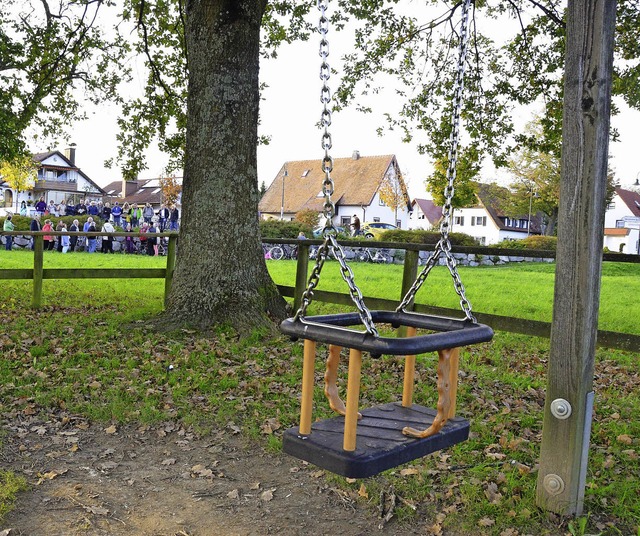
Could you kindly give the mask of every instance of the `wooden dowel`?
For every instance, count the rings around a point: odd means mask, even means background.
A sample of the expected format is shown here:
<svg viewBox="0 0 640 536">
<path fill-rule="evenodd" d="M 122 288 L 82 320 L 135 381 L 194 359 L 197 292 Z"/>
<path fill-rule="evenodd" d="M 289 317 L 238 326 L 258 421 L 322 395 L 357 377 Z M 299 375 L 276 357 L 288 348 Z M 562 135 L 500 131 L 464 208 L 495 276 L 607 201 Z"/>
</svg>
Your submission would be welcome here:
<svg viewBox="0 0 640 536">
<path fill-rule="evenodd" d="M 405 358 L 405 364 L 404 379 L 402 403 L 403 407 L 411 407 L 413 401 L 416 355 L 407 355 Z M 406 327 L 406 336 L 411 337 L 415 336 L 417 331 L 415 327 Z"/>
<path fill-rule="evenodd" d="M 361 375 L 362 353 L 360 350 L 350 349 L 347 390 L 347 397 L 344 434 L 343 447 L 344 451 L 354 451 L 356 448 L 356 435 L 358 416 L 358 408 L 360 384 Z"/>
<path fill-rule="evenodd" d="M 450 403 L 449 410 L 446 416 L 449 419 L 455 417 L 456 410 L 457 394 L 458 381 L 459 359 L 460 348 L 454 348 L 450 350 L 449 359 L 450 363 L 449 376 L 449 393 Z"/>
<path fill-rule="evenodd" d="M 309 435 L 311 431 L 312 410 L 313 406 L 314 369 L 316 353 L 316 341 L 304 340 L 303 367 L 301 407 L 301 411 L 299 431 L 300 435 Z"/>
</svg>

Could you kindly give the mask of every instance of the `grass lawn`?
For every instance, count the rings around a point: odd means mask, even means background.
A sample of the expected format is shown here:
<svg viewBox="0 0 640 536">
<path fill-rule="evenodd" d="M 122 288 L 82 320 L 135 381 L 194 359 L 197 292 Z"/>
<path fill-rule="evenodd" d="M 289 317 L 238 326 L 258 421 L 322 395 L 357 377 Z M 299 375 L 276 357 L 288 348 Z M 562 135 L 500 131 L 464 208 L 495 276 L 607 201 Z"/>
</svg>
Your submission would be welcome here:
<svg viewBox="0 0 640 536">
<path fill-rule="evenodd" d="M 0 287 L 0 411 L 4 420 L 28 408 L 46 415 L 56 411 L 83 415 L 95 421 L 154 423 L 168 420 L 181 422 L 203 435 L 214 425 L 238 426 L 245 435 L 279 450 L 281 430 L 297 424 L 301 377 L 302 346 L 283 337 L 265 341 L 260 334 L 241 340 L 229 330 L 219 330 L 207 339 L 194 332 L 154 333 L 146 329 L 145 320 L 162 309 L 163 280 L 124 280 L 44 281 L 43 309 L 30 310 L 31 281 L 5 281 Z M 596 398 L 585 502 L 585 518 L 573 521 L 540 511 L 534 503 L 549 345 L 547 340 L 498 332 L 493 341 L 463 350 L 457 413 L 471 420 L 471 438 L 463 444 L 357 483 L 329 475 L 331 482 L 356 494 L 364 489 L 360 500 L 375 505 L 381 491 L 392 487 L 405 501 L 395 512 L 406 520 L 417 514 L 433 520 L 433 534 L 454 529 L 471 534 L 640 534 L 640 402 L 637 392 L 640 365 L 637 354 L 600 349 L 597 354 L 595 389 Z M 478 311 L 546 320 L 551 319 L 553 266 L 537 264 L 508 267 L 460 269 L 471 300 Z M 639 333 L 633 322 L 639 306 L 625 299 L 637 292 L 640 267 L 606 263 L 604 271 L 601 328 Z M 365 406 L 401 399 L 402 359 L 387 356 L 376 360 L 364 357 L 361 404 Z M 44 267 L 162 267 L 167 259 L 120 255 L 46 253 Z M 397 298 L 401 267 L 359 264 L 354 267 L 364 294 Z M 437 355 L 418 356 L 416 402 L 434 407 L 437 397 L 435 381 Z M 435 269 L 427 284 L 454 297 L 432 296 L 422 290 L 419 301 L 455 308 L 457 302 L 446 269 Z M 322 392 L 322 366 L 317 367 L 313 417 L 322 418 L 331 415 Z M 31 253 L 0 251 L 0 268 L 29 267 Z M 268 263 L 276 282 L 292 285 L 295 264 L 282 261 Z M 327 264 L 321 289 L 344 289 L 333 262 Z M 20 483 L 8 482 L 12 475 L 1 475 L 0 492 L 19 489 Z M 344 388 L 346 369 L 344 358 L 340 366 L 340 387 Z"/>
</svg>

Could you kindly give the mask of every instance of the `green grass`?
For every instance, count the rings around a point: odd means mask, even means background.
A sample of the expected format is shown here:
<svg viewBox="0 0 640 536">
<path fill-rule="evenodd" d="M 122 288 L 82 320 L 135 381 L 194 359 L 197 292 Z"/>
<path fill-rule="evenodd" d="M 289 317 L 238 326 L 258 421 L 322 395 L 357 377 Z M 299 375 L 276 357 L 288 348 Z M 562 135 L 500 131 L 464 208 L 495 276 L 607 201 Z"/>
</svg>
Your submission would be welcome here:
<svg viewBox="0 0 640 536">
<path fill-rule="evenodd" d="M 271 450 L 279 449 L 282 430 L 298 423 L 302 346 L 283 337 L 265 341 L 260 334 L 240 340 L 232 330 L 220 328 L 207 339 L 195 332 L 155 333 L 148 330 L 145 322 L 162 308 L 163 283 L 159 280 L 125 280 L 45 281 L 45 306 L 36 312 L 30 309 L 31 282 L 4 281 L 0 293 L 0 383 L 0 404 L 11 404 L 14 412 L 29 406 L 45 415 L 51 412 L 77 414 L 95 421 L 149 423 L 177 421 L 203 435 L 213 428 L 240 428 L 245 436 L 261 441 Z M 571 530 L 597 534 L 637 534 L 640 524 L 640 402 L 637 395 L 639 355 L 599 348 L 596 358 L 595 407 L 585 502 L 585 517 L 569 526 L 569 520 L 543 513 L 534 503 L 549 346 L 548 340 L 498 332 L 492 342 L 468 347 L 462 354 L 457 414 L 472 421 L 469 441 L 366 480 L 353 482 L 327 474 L 332 483 L 357 497 L 362 483 L 369 498 L 358 498 L 375 508 L 381 493 L 390 487 L 417 510 L 399 502 L 396 514 L 401 519 L 430 519 L 446 532 L 475 534 L 565 534 Z M 476 309 L 497 314 L 515 314 L 513 304 L 499 305 L 504 296 L 525 300 L 531 316 L 543 320 L 552 298 L 551 290 L 533 291 L 553 283 L 553 267 L 535 264 L 496 268 L 477 268 L 461 271 L 470 293 L 482 293 L 488 303 L 476 298 Z M 403 361 L 395 356 L 364 360 L 361 395 L 362 407 L 401 399 Z M 618 287 L 618 292 L 607 291 L 613 325 L 623 325 L 636 306 L 626 299 L 637 292 L 638 267 L 606 263 L 603 286 Z M 108 266 L 162 267 L 162 258 L 53 253 L 44 255 L 47 266 L 88 266 L 106 262 Z M 367 294 L 397 296 L 401 267 L 358 264 L 355 269 Z M 433 406 L 437 397 L 435 386 L 436 355 L 418 356 L 416 402 Z M 314 419 L 331 415 L 322 391 L 322 367 L 318 363 L 314 394 Z M 270 262 L 269 267 L 278 283 L 292 284 L 294 263 Z M 30 254 L 0 252 L 1 265 L 28 263 Z M 447 270 L 436 269 L 429 283 L 437 289 L 450 284 Z M 345 286 L 332 278 L 336 263 L 327 263 L 322 288 Z M 340 388 L 344 389 L 347 361 L 340 361 Z M 11 479 L 0 487 L 15 495 L 16 485 Z M 436 305 L 455 306 L 455 299 Z M 318 360 L 326 354 L 321 346 Z"/>
<path fill-rule="evenodd" d="M 459 272 L 465 287 L 467 296 L 476 311 L 486 313 L 547 322 L 551 322 L 553 309 L 553 288 L 555 276 L 555 264 L 537 263 L 514 263 L 509 265 L 496 266 L 460 267 Z M 599 329 L 625 333 L 640 334 L 640 325 L 636 320 L 640 315 L 640 300 L 628 298 L 640 295 L 640 264 L 604 262 L 603 267 L 599 321 Z M 364 263 L 351 263 L 357 282 L 364 296 L 399 300 L 403 268 L 399 265 L 383 265 Z M 454 290 L 451 277 L 446 267 L 435 267 L 418 293 L 416 301 L 423 304 L 459 309 L 459 299 Z M 348 293 L 348 288 L 340 276 L 338 262 L 327 262 L 322 273 L 318 289 L 335 292 Z M 270 261 L 267 266 L 275 282 L 284 285 L 292 285 L 295 278 L 295 261 Z"/>
</svg>

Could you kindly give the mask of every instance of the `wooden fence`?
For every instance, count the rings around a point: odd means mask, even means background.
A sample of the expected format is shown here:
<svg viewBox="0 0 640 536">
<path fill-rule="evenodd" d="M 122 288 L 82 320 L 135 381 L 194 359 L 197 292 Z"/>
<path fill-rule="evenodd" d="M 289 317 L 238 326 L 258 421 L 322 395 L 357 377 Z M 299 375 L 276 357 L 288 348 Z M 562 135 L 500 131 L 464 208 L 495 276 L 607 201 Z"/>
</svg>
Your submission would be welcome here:
<svg viewBox="0 0 640 536">
<path fill-rule="evenodd" d="M 0 233 L 34 237 L 34 269 L 0 269 L 0 279 L 33 279 L 33 307 L 40 307 L 42 302 L 42 282 L 46 279 L 165 278 L 164 298 L 166 302 L 171 287 L 175 265 L 177 233 L 160 233 L 144 235 L 150 237 L 165 237 L 169 239 L 166 268 L 132 269 L 101 269 L 97 268 L 43 269 L 43 235 L 58 236 L 63 234 L 79 236 L 128 236 L 139 237 L 140 233 L 112 233 L 8 232 Z M 282 296 L 293 298 L 294 308 L 299 307 L 303 293 L 306 288 L 310 261 L 309 252 L 310 247 L 320 245 L 322 240 L 272 239 L 263 239 L 263 243 L 294 245 L 298 247 L 295 286 L 277 285 Z M 411 286 L 419 271 L 419 251 L 433 251 L 433 245 L 399 243 L 373 242 L 369 240 L 355 241 L 342 242 L 342 246 L 405 250 L 405 255 L 400 300 Z M 551 323 L 496 315 L 474 311 L 475 318 L 496 330 L 548 338 L 551 332 Z M 556 253 L 550 251 L 517 250 L 481 247 L 454 247 L 452 252 L 485 256 L 508 256 L 521 255 L 531 258 L 554 258 Z M 598 330 L 598 345 L 605 347 L 640 352 L 640 335 Z M 352 305 L 349 294 L 314 290 L 315 301 L 344 305 Z M 459 317 L 461 313 L 458 309 L 443 308 L 421 304 L 414 304 L 414 311 L 437 315 Z M 375 297 L 364 297 L 369 308 L 385 310 L 395 309 L 399 302 Z M 640 255 L 603 254 L 603 261 L 640 263 Z"/>
</svg>

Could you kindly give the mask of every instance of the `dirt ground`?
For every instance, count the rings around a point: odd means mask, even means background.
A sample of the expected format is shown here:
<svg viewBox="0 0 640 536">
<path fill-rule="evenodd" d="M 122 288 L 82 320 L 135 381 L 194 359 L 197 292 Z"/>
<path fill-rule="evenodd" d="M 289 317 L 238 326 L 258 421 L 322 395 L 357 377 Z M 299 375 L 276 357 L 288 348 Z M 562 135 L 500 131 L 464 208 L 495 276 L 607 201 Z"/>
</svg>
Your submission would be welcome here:
<svg viewBox="0 0 640 536">
<path fill-rule="evenodd" d="M 90 423 L 67 415 L 49 419 L 20 413 L 4 420 L 1 456 L 2 467 L 25 477 L 31 489 L 20 494 L 15 508 L 8 516 L 0 529 L 0 535 L 22 536 L 123 535 L 166 536 L 325 535 L 399 535 L 426 534 L 425 526 L 400 524 L 392 517 L 386 524 L 379 515 L 374 500 L 370 506 L 356 501 L 357 493 L 348 494 L 333 487 L 320 470 L 283 454 L 269 453 L 257 443 L 241 438 L 236 430 L 220 430 L 203 437 L 197 437 L 172 423 L 154 427 L 117 427 Z"/>
</svg>

